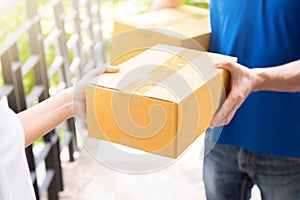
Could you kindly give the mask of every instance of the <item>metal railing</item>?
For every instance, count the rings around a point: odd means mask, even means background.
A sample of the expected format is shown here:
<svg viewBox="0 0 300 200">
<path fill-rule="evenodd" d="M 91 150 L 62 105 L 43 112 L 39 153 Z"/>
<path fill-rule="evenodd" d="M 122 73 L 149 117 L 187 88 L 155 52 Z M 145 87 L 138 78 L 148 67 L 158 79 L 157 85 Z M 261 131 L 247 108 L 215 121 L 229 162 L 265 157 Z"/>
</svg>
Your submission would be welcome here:
<svg viewBox="0 0 300 200">
<path fill-rule="evenodd" d="M 0 45 L 0 56 L 4 85 L 0 90 L 0 99 L 6 96 L 9 107 L 17 113 L 30 107 L 35 103 L 43 101 L 62 89 L 71 86 L 73 81 L 77 74 L 82 75 L 84 71 L 94 67 L 94 62 L 92 61 L 87 65 L 85 61 L 87 54 L 102 41 L 100 10 L 100 0 L 84 0 L 80 1 L 74 0 L 50 0 L 39 9 L 36 0 L 26 0 L 27 19 L 7 40 Z M 77 147 L 74 119 L 69 119 L 64 126 L 64 139 L 60 140 L 60 126 L 53 130 L 43 137 L 43 142 L 42 149 L 37 153 L 33 153 L 33 146 L 26 147 L 26 154 L 31 176 L 37 199 L 39 199 L 48 192 L 48 199 L 59 199 L 58 192 L 63 190 L 63 182 L 60 155 L 61 150 L 67 145 L 69 149 L 70 161 L 74 160 L 73 154 Z M 20 50 L 19 41 L 24 35 L 28 37 L 29 55 L 26 61 L 22 62 L 20 58 Z M 32 74 L 32 87 L 30 93 L 26 96 L 24 79 L 28 74 Z M 39 181 L 40 177 L 36 169 L 42 162 L 45 163 L 45 171 L 46 177 Z M 42 24 L 44 20 L 52 20 L 53 24 L 49 31 L 47 26 L 47 31 L 43 30 Z M 53 85 L 49 82 L 54 79 L 60 84 Z M 104 52 L 99 55 L 104 63 Z M 51 52 L 51 59 L 47 56 Z"/>
</svg>

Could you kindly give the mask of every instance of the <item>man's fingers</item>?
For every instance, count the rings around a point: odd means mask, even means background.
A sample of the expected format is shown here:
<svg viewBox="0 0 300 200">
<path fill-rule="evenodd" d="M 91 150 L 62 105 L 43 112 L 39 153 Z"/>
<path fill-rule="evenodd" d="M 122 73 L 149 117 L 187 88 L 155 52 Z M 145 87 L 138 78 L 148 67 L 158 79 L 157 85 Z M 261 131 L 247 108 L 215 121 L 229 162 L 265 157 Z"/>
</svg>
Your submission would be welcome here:
<svg viewBox="0 0 300 200">
<path fill-rule="evenodd" d="M 245 99 L 246 98 L 242 96 L 235 92 L 231 91 L 228 96 L 227 98 L 213 119 L 211 124 L 210 127 L 212 128 L 217 126 L 226 125 L 231 121 L 234 115 L 239 108 L 241 106 Z"/>
<path fill-rule="evenodd" d="M 236 106 L 236 101 L 231 93 L 230 92 L 227 98 L 224 102 L 223 104 L 219 110 L 214 117 L 210 126 L 212 128 L 218 126 L 223 125 L 226 118 L 231 111 L 232 109 L 233 111 L 235 104 Z"/>
<path fill-rule="evenodd" d="M 222 62 L 215 62 L 215 66 L 218 68 L 221 68 L 229 70 L 233 69 L 235 66 L 233 62 L 226 61 L 224 62 L 220 61 Z"/>
<path fill-rule="evenodd" d="M 213 128 L 219 126 L 226 125 L 230 122 L 234 115 L 237 109 L 235 108 L 230 109 L 232 110 L 228 110 L 224 107 L 222 107 L 215 117 L 213 119 L 212 124 L 211 122 L 210 128 Z"/>
<path fill-rule="evenodd" d="M 226 61 L 224 62 L 215 62 L 215 67 L 217 68 L 224 69 L 228 70 L 231 74 L 232 75 L 236 74 L 238 72 L 243 68 L 244 68 L 243 66 L 237 63 L 233 62 Z"/>
<path fill-rule="evenodd" d="M 225 101 L 215 116 L 212 122 L 210 127 L 214 127 L 228 124 L 232 119 L 234 115 L 239 108 L 247 97 L 250 92 L 251 92 L 251 88 L 249 89 L 248 81 L 249 77 L 249 73 L 248 68 L 245 67 L 237 63 L 231 62 L 218 62 L 214 64 L 218 68 L 226 69 L 230 72 L 231 76 L 232 85 L 231 90 Z"/>
</svg>

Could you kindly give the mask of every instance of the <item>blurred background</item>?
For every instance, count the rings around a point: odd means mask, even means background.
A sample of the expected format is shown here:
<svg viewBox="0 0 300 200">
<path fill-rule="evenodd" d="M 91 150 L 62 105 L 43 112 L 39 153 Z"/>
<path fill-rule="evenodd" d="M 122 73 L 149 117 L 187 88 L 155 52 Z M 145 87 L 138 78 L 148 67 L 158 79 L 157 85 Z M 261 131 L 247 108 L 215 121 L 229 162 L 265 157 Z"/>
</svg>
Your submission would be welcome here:
<svg viewBox="0 0 300 200">
<path fill-rule="evenodd" d="M 110 46 L 106 45 L 100 53 L 92 56 L 90 52 L 98 45 L 104 41 L 111 39 L 115 18 L 147 12 L 152 4 L 152 0 L 16 0 L 0 0 L 0 89 L 0 95 L 1 103 L 8 104 L 15 112 L 19 112 L 34 105 L 65 88 L 73 85 L 77 78 L 95 66 L 95 61 L 100 59 L 103 63 L 110 58 Z M 76 135 L 75 119 L 70 119 L 26 149 L 26 154 L 37 199 L 88 200 L 137 200 L 170 199 L 175 200 L 188 199 L 192 200 L 205 199 L 205 194 L 202 176 L 202 159 L 198 159 L 204 140 L 204 134 L 196 140 L 183 156 L 178 159 L 173 165 L 151 174 L 136 175 L 121 173 L 106 167 L 92 157 L 82 146 Z M 208 0 L 184 0 L 182 4 L 193 5 L 208 9 Z M 253 195 L 252 199 L 260 199 L 257 190 Z"/>
</svg>

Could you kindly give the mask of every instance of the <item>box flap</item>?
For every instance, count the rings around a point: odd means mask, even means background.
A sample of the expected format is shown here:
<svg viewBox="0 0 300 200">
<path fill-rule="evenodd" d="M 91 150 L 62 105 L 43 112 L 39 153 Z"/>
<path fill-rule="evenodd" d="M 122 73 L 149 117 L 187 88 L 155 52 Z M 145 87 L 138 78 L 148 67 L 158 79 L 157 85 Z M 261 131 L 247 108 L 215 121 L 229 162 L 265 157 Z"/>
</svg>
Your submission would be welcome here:
<svg viewBox="0 0 300 200">
<path fill-rule="evenodd" d="M 192 6 L 181 6 L 176 9 L 170 8 L 162 9 L 142 14 L 135 15 L 117 19 L 118 22 L 122 23 L 138 28 L 166 28 L 166 26 L 169 26 L 173 24 L 177 24 L 179 20 L 183 20 L 192 16 L 196 18 L 201 18 L 208 17 L 208 11 L 204 9 L 199 8 Z"/>
<path fill-rule="evenodd" d="M 120 72 L 113 74 L 102 74 L 96 79 L 90 81 L 90 84 L 121 91 L 123 93 L 134 93 L 150 97 L 178 103 L 179 102 L 219 73 L 214 66 L 212 59 L 224 59 L 227 57 L 199 51 L 166 45 L 157 45 L 119 65 L 120 67 Z"/>
</svg>

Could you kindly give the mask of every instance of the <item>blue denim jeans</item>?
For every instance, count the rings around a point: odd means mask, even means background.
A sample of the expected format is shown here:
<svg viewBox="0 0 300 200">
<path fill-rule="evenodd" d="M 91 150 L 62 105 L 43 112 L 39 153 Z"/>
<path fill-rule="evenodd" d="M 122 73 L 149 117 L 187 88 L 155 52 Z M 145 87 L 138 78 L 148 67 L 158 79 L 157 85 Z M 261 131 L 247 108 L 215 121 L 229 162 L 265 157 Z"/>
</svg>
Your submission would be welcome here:
<svg viewBox="0 0 300 200">
<path fill-rule="evenodd" d="M 214 144 L 207 139 L 205 140 L 205 153 L 203 173 L 207 200 L 248 200 L 251 196 L 251 189 L 254 184 L 256 184 L 260 190 L 261 194 L 263 200 L 300 200 L 300 159 L 271 156 L 262 155 L 250 152 L 244 149 L 234 146 Z"/>
</svg>

